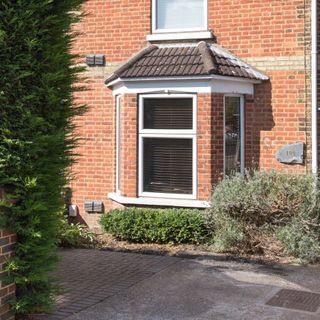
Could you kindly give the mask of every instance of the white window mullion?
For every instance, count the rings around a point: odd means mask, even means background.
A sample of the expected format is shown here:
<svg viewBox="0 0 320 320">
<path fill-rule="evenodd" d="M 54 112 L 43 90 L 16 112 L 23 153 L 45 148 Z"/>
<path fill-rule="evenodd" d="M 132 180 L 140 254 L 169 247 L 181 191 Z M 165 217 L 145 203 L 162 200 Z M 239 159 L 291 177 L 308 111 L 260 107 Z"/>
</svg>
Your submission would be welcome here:
<svg viewBox="0 0 320 320">
<path fill-rule="evenodd" d="M 144 179 L 143 168 L 144 149 L 143 140 L 144 136 L 141 134 L 139 134 L 139 150 L 138 155 L 139 159 L 138 160 L 139 169 L 138 178 L 139 176 L 138 183 L 138 193 L 140 197 L 143 193 L 143 183 Z"/>
<path fill-rule="evenodd" d="M 240 142 L 241 146 L 240 153 L 240 170 L 241 174 L 245 174 L 245 115 L 244 100 L 244 96 L 240 96 Z"/>
<path fill-rule="evenodd" d="M 178 198 L 185 199 L 196 199 L 197 195 L 197 150 L 196 127 L 197 123 L 196 118 L 196 103 L 197 105 L 196 95 L 192 94 L 158 95 L 151 94 L 149 95 L 141 95 L 139 99 L 139 184 L 138 182 L 139 190 L 139 196 L 148 197 Z M 187 194 L 173 193 L 149 192 L 144 191 L 144 159 L 145 155 L 143 155 L 145 139 L 149 138 L 162 139 L 175 139 L 192 140 L 192 194 L 186 193 Z M 164 99 L 171 99 L 188 98 L 192 99 L 192 128 L 183 130 L 165 129 L 144 129 L 144 100 L 148 98 Z"/>
<path fill-rule="evenodd" d="M 197 155 L 197 138 L 195 134 L 193 137 L 193 198 L 196 199 L 197 199 L 197 185 L 198 187 L 197 178 L 198 177 L 197 170 L 197 160 L 198 162 Z"/>
<path fill-rule="evenodd" d="M 122 96 L 116 96 L 116 193 L 120 194 L 120 162 L 121 134 L 121 105 L 120 101 L 121 97 Z"/>
</svg>

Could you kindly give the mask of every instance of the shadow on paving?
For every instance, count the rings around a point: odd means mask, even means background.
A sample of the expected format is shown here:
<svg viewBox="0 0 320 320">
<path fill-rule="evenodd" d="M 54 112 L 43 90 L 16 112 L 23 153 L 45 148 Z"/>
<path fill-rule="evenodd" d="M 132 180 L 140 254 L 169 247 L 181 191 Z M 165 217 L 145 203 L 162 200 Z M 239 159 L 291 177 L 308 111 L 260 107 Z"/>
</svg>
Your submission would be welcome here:
<svg viewBox="0 0 320 320">
<path fill-rule="evenodd" d="M 158 272 L 179 261 L 179 259 L 168 257 L 103 251 L 88 249 L 65 249 L 61 251 L 62 259 L 57 272 L 53 274 L 63 286 L 65 293 L 58 298 L 57 304 L 52 314 L 34 315 L 35 320 L 56 320 L 65 319 L 69 316 L 96 304 L 114 295 L 126 290 L 132 286 L 152 276 Z"/>
<path fill-rule="evenodd" d="M 63 258 L 55 275 L 60 280 L 67 292 L 58 299 L 55 311 L 50 315 L 38 315 L 36 319 L 56 320 L 60 319 L 75 320 L 105 320 L 109 319 L 130 320 L 184 320 L 188 319 L 197 320 L 254 319 L 313 320 L 320 319 L 320 300 L 317 295 L 320 291 L 320 266 L 306 267 L 289 265 L 252 263 L 199 257 L 195 259 L 184 259 L 174 257 L 82 249 L 69 249 L 61 251 Z M 305 298 L 305 305 L 310 305 L 315 312 L 306 312 L 307 309 L 296 310 L 285 307 L 299 305 L 285 300 L 300 293 L 302 309 Z M 276 300 L 281 289 L 286 294 L 278 304 L 267 304 L 271 300 Z M 317 294 L 307 301 L 308 295 L 302 295 L 306 290 Z"/>
</svg>

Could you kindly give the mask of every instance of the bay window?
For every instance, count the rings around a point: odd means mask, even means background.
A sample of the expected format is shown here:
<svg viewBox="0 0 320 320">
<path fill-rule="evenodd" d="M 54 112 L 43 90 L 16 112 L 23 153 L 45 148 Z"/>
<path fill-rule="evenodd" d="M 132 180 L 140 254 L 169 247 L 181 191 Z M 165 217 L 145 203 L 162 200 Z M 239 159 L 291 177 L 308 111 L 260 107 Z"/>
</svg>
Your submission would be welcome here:
<svg viewBox="0 0 320 320">
<path fill-rule="evenodd" d="M 140 96 L 139 121 L 139 196 L 161 197 L 192 199 L 196 198 L 196 95 L 144 95 Z"/>
</svg>

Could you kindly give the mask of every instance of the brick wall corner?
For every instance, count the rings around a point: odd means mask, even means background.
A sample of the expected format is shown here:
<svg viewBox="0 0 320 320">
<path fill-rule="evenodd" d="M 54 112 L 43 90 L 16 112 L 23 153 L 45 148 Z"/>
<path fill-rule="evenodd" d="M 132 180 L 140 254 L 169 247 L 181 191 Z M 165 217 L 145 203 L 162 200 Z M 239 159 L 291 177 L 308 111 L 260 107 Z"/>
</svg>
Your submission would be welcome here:
<svg viewBox="0 0 320 320">
<path fill-rule="evenodd" d="M 16 236 L 13 232 L 2 230 L 0 230 L 0 289 L 0 320 L 14 320 L 15 318 L 14 312 L 10 308 L 9 304 L 6 302 L 10 299 L 15 296 L 15 284 L 10 284 L 3 280 L 5 276 L 4 267 L 5 269 L 6 260 L 13 255 L 13 246 L 16 241 Z"/>
</svg>

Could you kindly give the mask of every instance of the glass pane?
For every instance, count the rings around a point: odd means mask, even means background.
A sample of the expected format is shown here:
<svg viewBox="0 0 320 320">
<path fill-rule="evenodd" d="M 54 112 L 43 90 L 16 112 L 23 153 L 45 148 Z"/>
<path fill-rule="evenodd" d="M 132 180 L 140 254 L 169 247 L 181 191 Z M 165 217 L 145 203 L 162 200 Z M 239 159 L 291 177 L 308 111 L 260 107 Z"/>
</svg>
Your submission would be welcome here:
<svg viewBox="0 0 320 320">
<path fill-rule="evenodd" d="M 149 98 L 144 100 L 144 116 L 143 129 L 193 129 L 193 100 L 189 98 L 154 99 Z"/>
<path fill-rule="evenodd" d="M 196 28 L 204 28 L 204 0 L 157 0 L 157 16 L 156 29 L 173 29 Z"/>
<path fill-rule="evenodd" d="M 240 141 L 240 97 L 226 97 L 225 102 L 225 174 L 229 175 L 230 173 L 235 172 L 240 172 L 240 152 L 241 148 Z"/>
<path fill-rule="evenodd" d="M 144 182 L 143 191 L 148 192 L 183 194 L 192 194 L 193 184 L 193 180 L 192 176 L 193 170 L 193 154 L 192 139 L 154 138 L 144 138 L 143 157 L 143 162 Z"/>
</svg>

